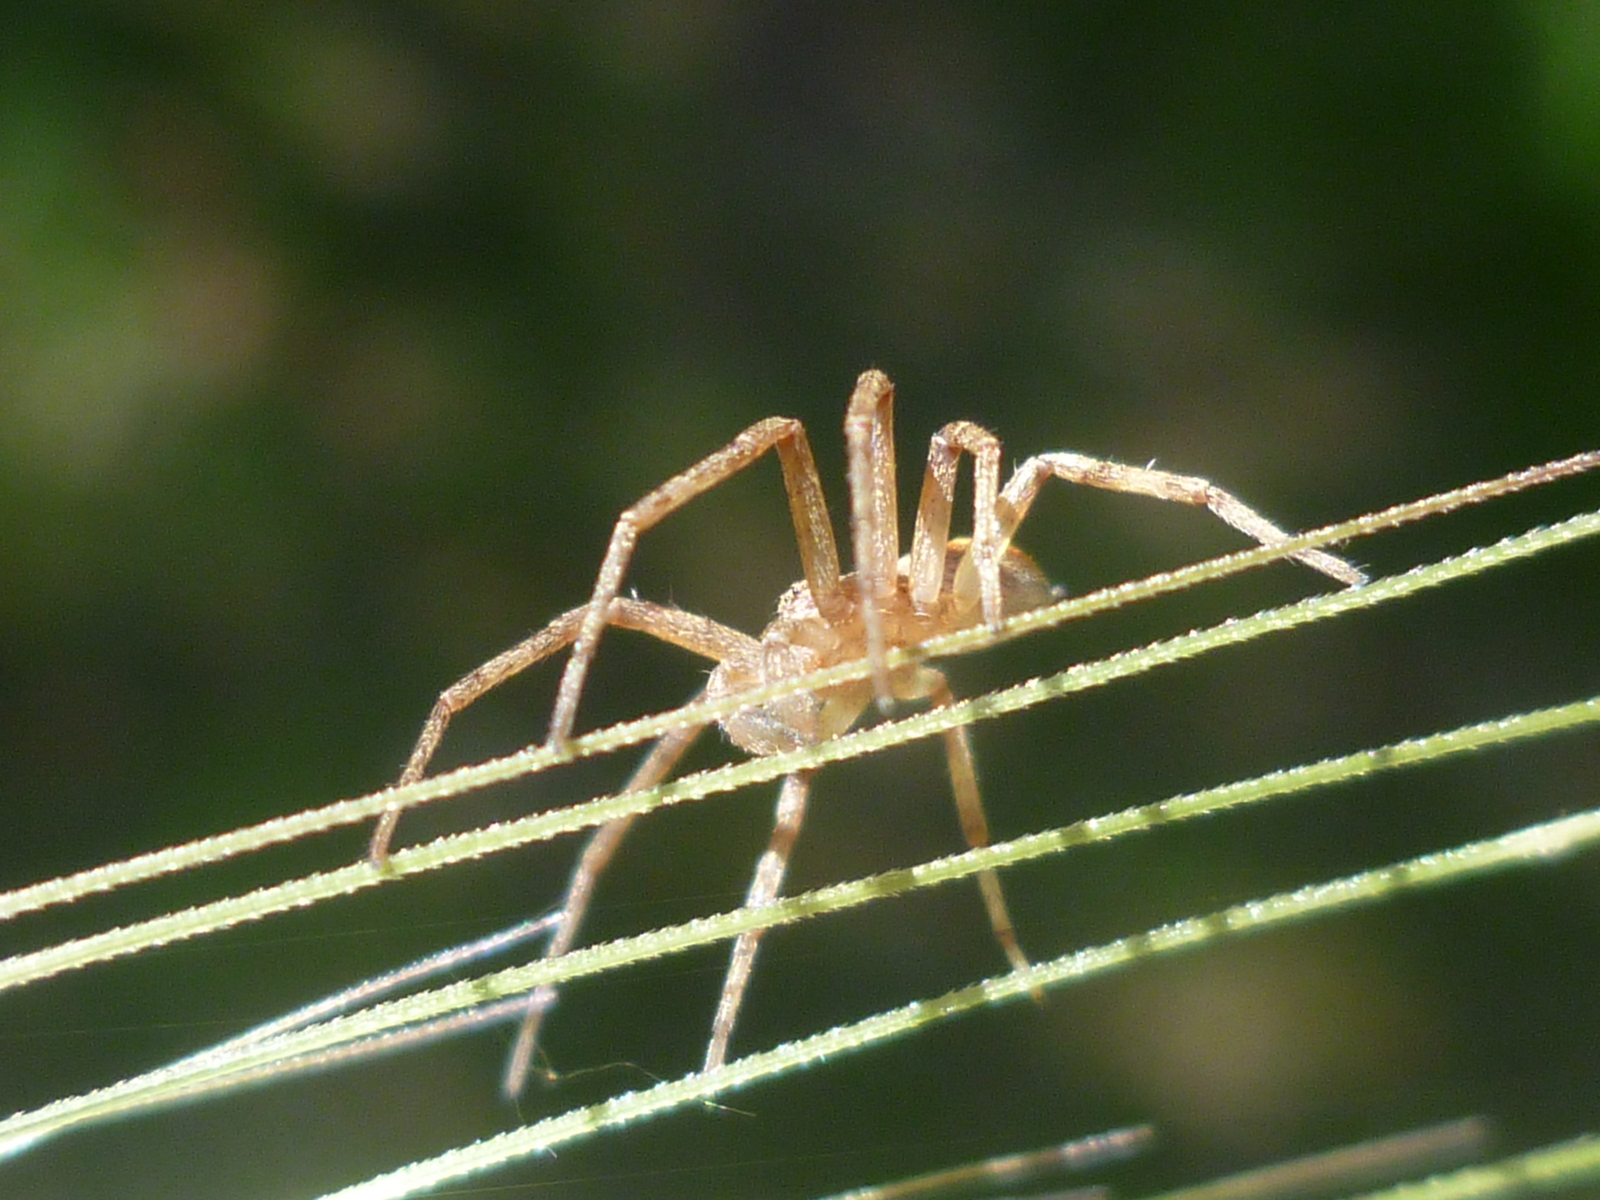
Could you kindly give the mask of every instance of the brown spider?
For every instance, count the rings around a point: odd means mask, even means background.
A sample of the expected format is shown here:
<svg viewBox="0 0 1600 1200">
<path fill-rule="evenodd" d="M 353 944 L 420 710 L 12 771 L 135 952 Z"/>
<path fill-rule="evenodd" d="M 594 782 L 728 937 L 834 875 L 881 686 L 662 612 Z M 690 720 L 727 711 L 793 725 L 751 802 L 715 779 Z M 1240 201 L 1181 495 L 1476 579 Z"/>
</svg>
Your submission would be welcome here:
<svg viewBox="0 0 1600 1200">
<path fill-rule="evenodd" d="M 571 734 L 584 681 L 606 625 L 635 629 L 715 661 L 703 696 L 716 699 L 864 657 L 871 665 L 871 677 L 738 710 L 720 722 L 729 739 L 751 754 L 768 755 L 817 744 L 848 731 L 872 701 L 921 700 L 948 706 L 953 697 L 942 673 L 918 662 L 889 668 L 886 652 L 1042 605 L 1057 594 L 1033 560 L 1009 542 L 1047 478 L 1200 506 L 1265 545 L 1279 544 L 1290 536 L 1230 494 L 1202 479 L 1060 452 L 1026 459 L 1001 490 L 999 439 L 965 420 L 949 423 L 932 438 L 909 557 L 899 555 L 891 381 L 881 371 L 868 370 L 856 382 L 845 420 L 855 573 L 842 576 L 826 502 L 802 424 L 779 416 L 755 423 L 722 449 L 660 485 L 620 515 L 590 600 L 470 673 L 439 695 L 399 781 L 404 785 L 421 778 L 452 716 L 511 676 L 571 644 L 549 728 L 548 744 L 562 744 Z M 687 611 L 618 595 L 639 534 L 772 450 L 779 456 L 805 575 L 780 598 L 776 618 L 757 639 Z M 757 866 L 744 904 L 755 908 L 775 900 L 802 821 L 812 771 L 785 776 L 769 846 Z M 597 828 L 579 859 L 545 954 L 553 957 L 571 949 L 597 880 L 634 818 L 624 817 Z M 722 1065 L 761 935 L 758 929 L 736 939 L 707 1046 L 706 1070 Z M 944 733 L 950 777 L 965 839 L 973 848 L 987 844 L 988 833 L 966 730 Z M 556 998 L 552 986 L 533 992 L 504 1079 L 508 1095 L 520 1092 L 530 1066 L 542 1017 Z M 652 748 L 623 790 L 652 788 L 670 772 L 703 726 L 668 733 Z M 994 872 L 977 877 L 995 938 L 1014 969 L 1027 967 Z M 948 537 L 958 459 L 964 451 L 975 461 L 973 537 Z M 1340 558 L 1312 548 L 1291 556 L 1344 584 L 1359 584 L 1365 575 Z M 383 865 L 400 810 L 385 810 L 371 840 L 370 860 Z"/>
</svg>

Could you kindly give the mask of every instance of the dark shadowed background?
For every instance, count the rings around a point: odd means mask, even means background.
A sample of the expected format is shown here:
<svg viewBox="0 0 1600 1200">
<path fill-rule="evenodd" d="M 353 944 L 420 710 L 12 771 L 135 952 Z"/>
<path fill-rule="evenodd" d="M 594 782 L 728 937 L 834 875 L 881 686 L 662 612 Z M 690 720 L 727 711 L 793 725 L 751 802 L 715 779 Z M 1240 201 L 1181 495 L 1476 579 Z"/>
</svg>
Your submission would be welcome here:
<svg viewBox="0 0 1600 1200">
<path fill-rule="evenodd" d="M 994 428 L 1012 456 L 1061 447 L 1205 474 L 1300 528 L 1600 444 L 1600 5 L 1559 0 L 1476 5 L 416 3 L 59 2 L 9 6 L 0 47 L 0 888 L 371 790 L 393 779 L 437 690 L 587 594 L 616 511 L 763 415 L 804 418 L 837 513 L 842 511 L 840 415 L 855 374 L 877 364 L 898 381 L 903 513 L 910 511 L 929 434 L 957 416 Z M 1600 1119 L 1600 874 L 1592 857 L 1504 876 L 1159 965 L 979 1016 L 734 1097 L 740 1112 L 688 1112 L 492 1176 L 497 1196 L 806 1196 L 1147 1119 L 1165 1142 L 1125 1183 L 1150 1188 L 1468 1113 L 1492 1118 L 1509 1150 L 1593 1128 Z M 1436 595 L 1240 650 L 974 730 L 993 826 L 1000 837 L 1376 743 L 1594 693 L 1600 674 L 1594 548 L 1580 546 Z M 0 996 L 0 1111 L 35 1105 L 155 1065 L 355 978 L 550 906 L 576 849 L 566 841 Z M 1007 881 L 1024 945 L 1040 956 L 1595 804 L 1600 755 L 1590 734 L 1280 803 L 1016 871 Z M 31 1198 L 306 1197 L 518 1122 L 495 1091 L 506 1036 L 495 1032 L 374 1065 L 68 1136 L 0 1169 L 0 1194 Z M 734 1048 L 751 1051 L 1002 969 L 972 889 L 955 887 L 771 937 Z M 716 949 L 573 988 L 547 1024 L 546 1050 L 561 1071 L 606 1068 L 524 1098 L 530 1118 L 697 1066 L 725 957 Z M 629 580 L 639 591 L 756 631 L 798 567 L 775 465 L 766 462 L 646 537 Z M 593 938 L 736 906 L 771 818 L 770 787 L 653 817 L 601 887 Z M 938 746 L 916 745 L 822 774 L 789 891 L 958 848 Z M 1075 592 L 1240 545 L 1206 515 L 1059 487 L 1044 494 L 1020 541 Z M 1317 576 L 1286 567 L 949 666 L 957 691 L 972 692 L 1323 587 Z M 361 830 L 5 928 L 10 951 L 357 856 Z M 1351 548 L 1381 573 L 1595 505 L 1600 484 L 1583 480 Z M 604 640 L 582 728 L 687 698 L 703 664 L 622 633 Z M 521 784 L 403 824 L 402 839 L 599 793 L 626 773 L 624 758 Z M 543 735 L 553 666 L 461 721 L 441 764 L 501 754 Z M 693 761 L 730 756 L 712 737 Z"/>
</svg>

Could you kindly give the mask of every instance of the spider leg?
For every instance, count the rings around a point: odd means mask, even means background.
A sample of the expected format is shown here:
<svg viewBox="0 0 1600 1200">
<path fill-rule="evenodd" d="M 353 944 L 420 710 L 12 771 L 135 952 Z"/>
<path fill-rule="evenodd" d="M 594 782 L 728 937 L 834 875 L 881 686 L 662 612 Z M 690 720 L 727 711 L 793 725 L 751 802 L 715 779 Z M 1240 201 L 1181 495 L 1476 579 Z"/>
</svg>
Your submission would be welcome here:
<svg viewBox="0 0 1600 1200">
<path fill-rule="evenodd" d="M 971 552 L 978 574 L 983 618 L 989 625 L 997 624 L 1003 614 L 999 559 L 1010 534 L 1003 536 L 997 512 L 999 485 L 1000 441 L 992 433 L 970 422 L 956 421 L 939 430 L 932 439 L 914 531 L 909 570 L 909 590 L 913 607 L 920 612 L 930 612 L 938 601 L 945 576 L 946 558 L 959 455 L 964 451 L 974 457 L 974 513 Z"/>
<path fill-rule="evenodd" d="M 401 778 L 402 785 L 422 777 L 452 717 L 500 683 L 573 642 L 591 610 L 587 606 L 564 613 L 540 631 L 476 669 L 441 694 L 426 722 Z M 737 654 L 751 654 L 758 644 L 753 638 L 707 618 L 646 601 L 613 596 L 605 610 L 605 623 L 640 631 L 718 662 Z M 616 851 L 634 818 L 624 817 L 600 826 L 591 836 L 573 872 L 543 958 L 565 954 L 574 943 L 600 875 Z M 528 1075 L 544 1014 L 553 1005 L 557 994 L 554 986 L 541 986 L 531 994 L 505 1072 L 502 1089 L 512 1098 L 521 1092 Z M 705 726 L 694 725 L 675 729 L 657 741 L 622 789 L 623 794 L 655 786 L 670 772 Z M 383 864 L 401 808 L 396 805 L 385 810 L 374 833 L 368 856 L 377 866 Z"/>
<path fill-rule="evenodd" d="M 869 370 L 861 374 L 850 399 L 844 428 L 847 454 L 854 566 L 858 587 L 858 604 L 865 636 L 867 658 L 871 662 L 874 691 L 881 709 L 892 700 L 882 609 L 898 588 L 898 527 L 895 454 L 893 438 L 893 384 L 882 371 Z"/>
<path fill-rule="evenodd" d="M 758 460 L 771 449 L 776 451 L 780 461 L 806 580 L 820 613 L 832 621 L 846 613 L 848 603 L 841 584 L 838 555 L 820 481 L 803 427 L 797 419 L 773 417 L 752 425 L 726 446 L 652 490 L 619 516 L 561 678 L 546 744 L 560 744 L 570 736 L 585 678 L 639 536 L 671 513 Z"/>
<path fill-rule="evenodd" d="M 398 781 L 398 786 L 405 786 L 423 777 L 427 766 L 437 749 L 452 717 L 507 679 L 542 660 L 572 641 L 584 611 L 578 608 L 563 614 L 528 638 L 484 663 L 441 692 L 427 718 Z M 369 844 L 367 859 L 380 868 L 387 862 L 389 849 L 402 809 L 399 805 L 391 805 L 382 811 Z"/>
<path fill-rule="evenodd" d="M 1044 480 L 1053 477 L 1088 486 L 1205 507 L 1228 524 L 1266 546 L 1279 545 L 1291 536 L 1228 492 L 1204 479 L 1150 468 L 1140 468 L 1068 452 L 1056 452 L 1034 456 L 1018 467 L 1001 493 L 998 502 L 1003 537 L 1008 539 L 1026 514 Z M 1366 575 L 1347 561 L 1317 548 L 1298 551 L 1290 557 L 1340 582 L 1352 586 L 1365 582 Z"/>
<path fill-rule="evenodd" d="M 771 903 L 777 896 L 802 823 L 812 772 L 804 771 L 785 776 L 780 789 L 773 832 L 767 849 L 759 861 L 747 894 L 745 908 L 758 908 Z M 714 1020 L 703 1069 L 711 1071 L 724 1063 L 735 1022 L 751 973 L 757 949 L 765 930 L 757 929 L 740 934 L 734 944 Z"/>
<path fill-rule="evenodd" d="M 542 958 L 557 957 L 571 949 L 592 897 L 599 876 L 613 856 L 636 817 L 628 815 L 599 826 L 590 837 L 573 872 L 557 918 L 555 931 L 546 945 Z M 526 1084 L 544 1015 L 554 1005 L 558 990 L 552 985 L 542 985 L 533 991 L 506 1066 L 501 1089 L 508 1098 L 516 1098 Z M 674 730 L 657 741 L 621 790 L 621 795 L 648 789 L 663 781 L 705 726 L 697 725 Z"/>
<path fill-rule="evenodd" d="M 536 633 L 475 669 L 440 694 L 427 719 L 398 782 L 403 786 L 421 779 L 453 716 L 508 679 L 572 643 L 590 609 L 584 607 L 562 614 Z M 717 661 L 747 650 L 755 644 L 754 639 L 709 619 L 677 609 L 628 598 L 613 598 L 605 612 L 606 623 L 636 630 Z M 402 808 L 394 804 L 382 812 L 369 845 L 368 858 L 375 866 L 383 866 Z"/>
<path fill-rule="evenodd" d="M 969 848 L 979 848 L 989 844 L 989 832 L 976 775 L 975 764 L 966 727 L 959 726 L 944 733 L 948 769 L 962 831 Z M 996 871 L 984 870 L 977 878 L 984 905 L 997 942 L 1014 970 L 1025 970 L 1031 965 L 1019 945 Z M 949 707 L 955 699 L 943 674 L 926 667 L 921 673 L 921 687 L 935 708 Z M 1034 999 L 1042 999 L 1042 993 L 1035 992 Z"/>
</svg>

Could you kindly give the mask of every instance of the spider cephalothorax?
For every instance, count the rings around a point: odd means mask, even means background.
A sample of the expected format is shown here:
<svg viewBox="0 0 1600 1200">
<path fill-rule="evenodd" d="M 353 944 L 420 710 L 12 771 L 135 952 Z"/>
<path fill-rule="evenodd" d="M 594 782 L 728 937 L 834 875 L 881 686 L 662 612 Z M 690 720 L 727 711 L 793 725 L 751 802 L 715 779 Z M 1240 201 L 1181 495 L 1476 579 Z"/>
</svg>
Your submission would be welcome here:
<svg viewBox="0 0 1600 1200">
<path fill-rule="evenodd" d="M 860 615 L 855 575 L 848 575 L 840 583 L 852 603 L 839 620 L 823 618 L 804 580 L 796 582 L 779 599 L 776 617 L 754 645 L 719 662 L 707 682 L 706 698 L 717 699 L 795 678 L 838 663 L 867 657 L 866 629 Z M 720 723 L 731 742 L 753 755 L 770 755 L 799 749 L 834 738 L 854 725 L 873 698 L 873 682 L 861 679 L 814 692 L 795 693 L 733 713 Z M 877 604 L 887 645 L 914 646 L 939 635 L 980 624 L 983 618 L 968 539 L 951 539 L 946 552 L 945 585 L 931 611 L 919 612 L 909 598 L 909 556 L 899 559 L 895 593 Z M 1002 616 L 1042 606 L 1061 595 L 1027 554 L 1008 546 L 1000 558 Z M 919 700 L 933 694 L 930 668 L 911 663 L 889 671 L 890 695 L 897 700 Z M 965 576 L 974 582 L 964 595 L 953 585 Z"/>
</svg>

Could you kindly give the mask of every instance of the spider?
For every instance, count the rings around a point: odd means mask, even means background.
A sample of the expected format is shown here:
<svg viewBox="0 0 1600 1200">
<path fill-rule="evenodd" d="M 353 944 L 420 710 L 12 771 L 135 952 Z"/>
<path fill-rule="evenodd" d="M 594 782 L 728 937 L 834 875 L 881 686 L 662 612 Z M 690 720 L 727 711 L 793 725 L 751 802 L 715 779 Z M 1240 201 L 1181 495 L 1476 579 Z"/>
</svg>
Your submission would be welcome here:
<svg viewBox="0 0 1600 1200">
<path fill-rule="evenodd" d="M 870 677 L 741 709 L 720 721 L 729 740 L 750 754 L 770 755 L 820 743 L 848 731 L 870 704 L 919 699 L 943 707 L 954 701 L 943 673 L 920 662 L 889 667 L 886 652 L 1043 605 L 1059 595 L 1033 560 L 1010 541 L 1047 478 L 1204 507 L 1260 544 L 1279 544 L 1290 536 L 1232 495 L 1202 479 L 1058 451 L 1029 457 L 1000 488 L 1000 442 L 990 431 L 967 421 L 950 422 L 932 437 L 909 556 L 900 556 L 892 420 L 894 387 L 885 373 L 868 369 L 857 379 L 844 422 L 855 572 L 842 574 L 828 511 L 804 427 L 795 419 L 774 416 L 752 425 L 727 445 L 649 492 L 618 517 L 590 599 L 462 678 L 439 695 L 400 778 L 401 785 L 421 779 L 452 717 L 505 680 L 570 645 L 546 740 L 555 746 L 570 737 L 588 670 L 606 626 L 635 629 L 715 662 L 701 697 L 715 699 L 864 657 Z M 757 639 L 694 613 L 618 594 L 638 537 L 661 520 L 771 452 L 779 458 L 805 576 L 778 600 L 776 617 Z M 598 880 L 634 818 L 624 816 L 594 831 L 573 872 L 544 956 L 564 954 L 573 944 Z M 760 907 L 776 899 L 803 817 L 813 771 L 786 775 L 780 787 L 774 830 L 749 885 L 745 906 Z M 708 1071 L 723 1064 L 762 932 L 756 929 L 735 939 L 703 1064 Z M 959 727 L 943 735 L 952 788 L 965 841 L 974 848 L 987 844 L 988 832 L 967 732 Z M 552 986 L 532 992 L 503 1080 L 507 1095 L 517 1095 L 526 1081 L 544 1014 L 556 999 Z M 644 790 L 665 779 L 703 727 L 675 730 L 654 744 L 623 790 Z M 995 873 L 978 875 L 980 892 L 995 939 L 1013 969 L 1027 967 Z M 975 460 L 972 537 L 949 537 L 958 460 L 964 452 Z M 1337 556 L 1309 548 L 1291 556 L 1345 585 L 1363 583 L 1364 574 Z M 371 862 L 383 866 L 400 811 L 393 807 L 382 813 L 368 849 Z"/>
</svg>

